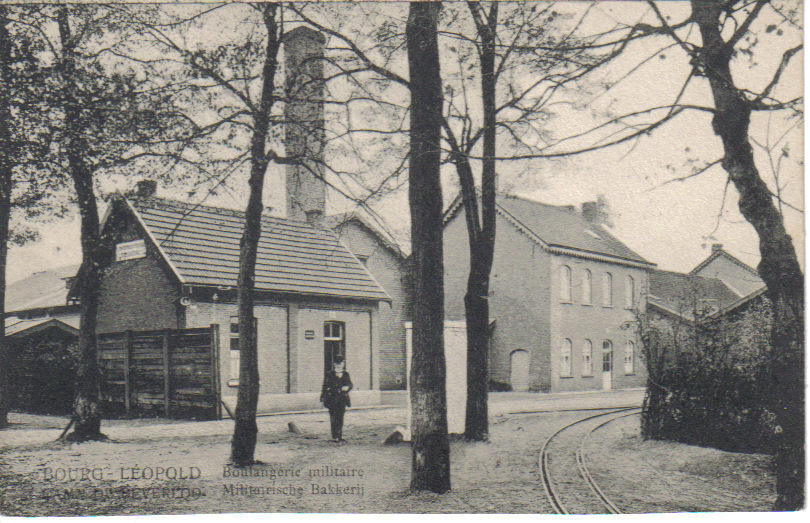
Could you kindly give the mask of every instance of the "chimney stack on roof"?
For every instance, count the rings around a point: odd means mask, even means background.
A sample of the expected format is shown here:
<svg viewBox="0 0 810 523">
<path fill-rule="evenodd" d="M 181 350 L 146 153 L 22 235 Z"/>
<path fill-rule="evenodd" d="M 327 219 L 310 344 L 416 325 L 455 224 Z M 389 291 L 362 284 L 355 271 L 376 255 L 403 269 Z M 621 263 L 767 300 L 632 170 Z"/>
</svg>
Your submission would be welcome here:
<svg viewBox="0 0 810 523">
<path fill-rule="evenodd" d="M 608 205 L 605 199 L 600 195 L 596 201 L 584 202 L 582 204 L 582 215 L 584 219 L 590 223 L 597 225 L 612 225 L 610 218 Z"/>
<path fill-rule="evenodd" d="M 723 246 L 723 244 L 721 243 L 713 243 L 711 247 L 712 253 L 722 250 Z"/>
<path fill-rule="evenodd" d="M 287 218 L 297 220 L 316 219 L 325 213 L 326 186 L 323 180 L 324 118 L 324 102 L 323 61 L 326 39 L 323 34 L 305 26 L 299 26 L 284 34 L 286 102 L 284 108 L 284 139 L 286 156 L 297 159 L 306 165 L 286 165 Z"/>
<path fill-rule="evenodd" d="M 157 189 L 157 183 L 155 180 L 145 179 L 137 182 L 136 187 L 134 193 L 135 198 L 144 199 L 152 197 L 156 195 Z"/>
</svg>

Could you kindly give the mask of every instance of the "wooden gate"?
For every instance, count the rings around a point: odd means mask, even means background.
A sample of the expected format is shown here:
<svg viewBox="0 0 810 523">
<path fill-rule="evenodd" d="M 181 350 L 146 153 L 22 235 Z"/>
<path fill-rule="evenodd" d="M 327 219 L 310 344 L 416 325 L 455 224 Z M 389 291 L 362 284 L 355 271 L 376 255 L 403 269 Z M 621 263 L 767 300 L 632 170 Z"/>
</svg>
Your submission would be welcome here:
<svg viewBox="0 0 810 523">
<path fill-rule="evenodd" d="M 217 324 L 206 328 L 168 329 L 157 331 L 130 331 L 98 335 L 98 356 L 101 375 L 101 400 L 108 414 L 133 416 L 160 415 L 167 417 L 192 417 L 208 419 L 221 419 L 218 353 L 219 336 Z"/>
</svg>

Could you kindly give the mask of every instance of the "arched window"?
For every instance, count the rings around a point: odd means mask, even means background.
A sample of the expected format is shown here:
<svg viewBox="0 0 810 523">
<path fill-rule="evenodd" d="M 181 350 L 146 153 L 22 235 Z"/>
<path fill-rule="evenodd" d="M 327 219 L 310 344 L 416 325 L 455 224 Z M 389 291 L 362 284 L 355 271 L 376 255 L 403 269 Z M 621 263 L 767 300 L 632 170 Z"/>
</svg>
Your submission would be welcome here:
<svg viewBox="0 0 810 523">
<path fill-rule="evenodd" d="M 583 273 L 582 280 L 582 296 L 583 304 L 592 304 L 592 275 L 591 270 L 585 269 Z"/>
<path fill-rule="evenodd" d="M 624 370 L 625 374 L 633 374 L 634 372 L 635 349 L 635 345 L 632 341 L 628 340 L 626 343 L 624 357 Z"/>
<path fill-rule="evenodd" d="M 635 304 L 635 282 L 633 276 L 627 275 L 625 283 L 625 307 L 629 309 L 633 308 Z"/>
<path fill-rule="evenodd" d="M 610 307 L 613 303 L 612 274 L 608 272 L 603 274 L 602 302 L 603 306 Z"/>
<path fill-rule="evenodd" d="M 561 350 L 561 362 L 560 377 L 570 377 L 572 374 L 572 364 L 571 360 L 572 350 L 572 343 L 570 339 L 564 339 L 562 343 Z"/>
<path fill-rule="evenodd" d="M 561 301 L 567 302 L 571 302 L 572 298 L 572 286 L 571 269 L 566 265 L 560 266 L 560 297 Z"/>
<path fill-rule="evenodd" d="M 582 376 L 593 376 L 593 363 L 592 356 L 593 348 L 591 340 L 586 339 L 583 344 L 582 353 Z"/>
</svg>

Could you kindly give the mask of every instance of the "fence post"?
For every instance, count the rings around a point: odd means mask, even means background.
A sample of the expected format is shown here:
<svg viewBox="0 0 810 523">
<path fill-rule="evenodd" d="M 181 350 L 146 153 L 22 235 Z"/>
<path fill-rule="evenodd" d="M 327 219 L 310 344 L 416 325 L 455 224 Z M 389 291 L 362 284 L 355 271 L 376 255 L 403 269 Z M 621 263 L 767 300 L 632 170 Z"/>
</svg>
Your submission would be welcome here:
<svg viewBox="0 0 810 523">
<path fill-rule="evenodd" d="M 169 329 L 165 329 L 163 332 L 162 342 L 163 364 L 164 400 L 164 412 L 167 419 L 170 415 L 170 363 L 169 359 L 170 355 L 169 350 Z"/>
<path fill-rule="evenodd" d="M 210 324 L 210 330 L 211 370 L 212 386 L 214 397 L 214 411 L 216 419 L 222 419 L 221 390 L 220 386 L 219 363 L 219 324 Z"/>
<path fill-rule="evenodd" d="M 131 358 L 133 343 L 133 334 L 132 330 L 127 330 L 125 338 L 124 357 L 124 398 L 125 412 L 128 417 L 131 413 Z"/>
</svg>

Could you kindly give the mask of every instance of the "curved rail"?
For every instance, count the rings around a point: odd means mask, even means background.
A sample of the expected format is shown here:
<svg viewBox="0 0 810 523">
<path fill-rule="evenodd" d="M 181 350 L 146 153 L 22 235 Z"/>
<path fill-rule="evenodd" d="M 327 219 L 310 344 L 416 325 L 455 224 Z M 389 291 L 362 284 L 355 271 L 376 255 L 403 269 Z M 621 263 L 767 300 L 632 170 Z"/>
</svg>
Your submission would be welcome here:
<svg viewBox="0 0 810 523">
<path fill-rule="evenodd" d="M 569 514 L 555 490 L 549 470 L 549 461 L 548 447 L 552 440 L 567 429 L 581 423 L 600 417 L 640 409 L 639 407 L 629 407 L 612 410 L 579 419 L 561 427 L 546 439 L 541 449 L 539 463 L 543 487 L 550 504 L 555 512 L 559 514 Z M 622 513 L 607 497 L 596 484 L 589 472 L 580 446 L 576 453 L 576 458 L 580 475 L 584 478 L 593 492 L 611 513 L 617 514 Z M 607 420 L 590 431 L 585 436 L 615 419 L 637 414 L 635 412 Z"/>
<path fill-rule="evenodd" d="M 601 489 L 593 478 L 587 466 L 587 462 L 584 451 L 584 448 L 589 437 L 593 432 L 606 425 L 619 419 L 639 414 L 641 409 L 637 412 L 633 412 L 611 418 L 601 423 L 587 432 L 583 438 L 581 443 L 576 452 L 576 459 L 580 474 L 588 483 L 591 489 L 602 502 L 611 514 L 621 514 L 622 512 L 606 495 Z"/>
</svg>

